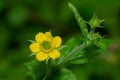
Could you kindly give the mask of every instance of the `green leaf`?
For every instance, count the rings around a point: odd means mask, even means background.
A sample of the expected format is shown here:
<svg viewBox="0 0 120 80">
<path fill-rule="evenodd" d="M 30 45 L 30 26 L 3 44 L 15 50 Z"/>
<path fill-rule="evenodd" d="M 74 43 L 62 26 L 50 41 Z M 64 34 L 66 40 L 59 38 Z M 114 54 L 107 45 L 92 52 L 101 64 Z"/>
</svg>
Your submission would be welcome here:
<svg viewBox="0 0 120 80">
<path fill-rule="evenodd" d="M 105 44 L 105 45 L 107 48 L 115 41 L 113 39 L 101 39 L 100 41 Z"/>
<path fill-rule="evenodd" d="M 96 44 L 92 44 L 88 46 L 84 49 L 84 58 L 90 59 L 89 60 L 94 58 L 96 56 L 101 53 L 101 51 L 98 46 L 94 45 Z"/>
<path fill-rule="evenodd" d="M 69 39 L 67 43 L 66 42 L 66 46 L 69 46 L 67 47 L 62 50 L 61 49 L 61 54 L 62 54 L 60 58 L 59 57 L 58 66 L 62 67 L 60 66 L 64 66 L 64 63 L 65 65 L 69 63 L 73 60 L 78 60 L 79 59 L 80 60 L 82 56 L 83 58 L 83 53 L 85 53 L 81 50 L 85 47 L 85 44 L 83 42 L 83 40 L 82 40 L 77 37 L 72 37 L 74 38 Z"/>
<path fill-rule="evenodd" d="M 71 70 L 64 68 L 62 69 L 58 71 L 57 70 L 57 74 L 56 72 L 52 78 L 54 78 L 51 80 L 76 80 L 76 76 L 73 74 Z"/>
<path fill-rule="evenodd" d="M 70 63 L 75 64 L 83 64 L 91 61 L 95 58 L 94 57 L 101 53 L 101 51 L 96 45 L 92 44 L 83 49 L 80 57 L 76 57 L 76 59 L 74 59 L 70 60 Z M 76 56 L 77 56 L 77 55 L 76 54 Z"/>
<path fill-rule="evenodd" d="M 101 49 L 105 56 L 108 56 L 108 53 L 107 48 L 115 41 L 111 39 L 105 39 L 101 38 L 100 41 L 96 41 L 95 44 L 96 45 Z"/>
<path fill-rule="evenodd" d="M 105 44 L 101 42 L 98 42 L 98 45 L 99 47 L 103 52 L 105 56 L 108 56 L 108 53 L 107 48 Z"/>
<path fill-rule="evenodd" d="M 82 59 L 74 60 L 69 63 L 76 64 L 83 64 L 88 62 L 88 59 L 84 58 Z"/>
<path fill-rule="evenodd" d="M 79 25 L 82 32 L 83 36 L 87 37 L 88 33 L 87 25 L 86 24 L 82 17 L 80 15 L 76 8 L 70 3 L 68 3 L 69 8 L 71 9 L 77 21 L 78 25 Z"/>
<path fill-rule="evenodd" d="M 81 43 L 82 41 L 77 37 L 72 37 L 74 38 L 69 39 L 67 43 L 66 44 L 67 48 L 66 46 L 65 48 L 61 50 L 61 54 L 62 54 L 60 58 L 60 60 L 61 60 L 66 56 L 73 50 L 78 47 Z"/>
<path fill-rule="evenodd" d="M 46 72 L 46 63 L 44 62 L 40 62 L 36 60 L 33 60 L 27 63 L 24 64 L 27 66 L 27 67 L 30 73 L 29 74 L 31 73 L 34 78 L 35 76 L 35 80 L 41 80 L 44 76 Z"/>
</svg>

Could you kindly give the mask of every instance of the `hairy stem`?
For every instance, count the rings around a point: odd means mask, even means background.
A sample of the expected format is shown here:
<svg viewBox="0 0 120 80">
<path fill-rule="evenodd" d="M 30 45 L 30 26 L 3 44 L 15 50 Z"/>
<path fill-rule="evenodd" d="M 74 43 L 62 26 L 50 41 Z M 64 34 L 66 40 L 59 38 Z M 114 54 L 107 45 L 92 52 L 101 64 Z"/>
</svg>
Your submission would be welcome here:
<svg viewBox="0 0 120 80">
<path fill-rule="evenodd" d="M 51 72 L 51 65 L 50 60 L 48 60 L 47 65 L 47 70 L 46 74 L 43 79 L 44 80 L 48 80 L 46 79 L 50 76 Z"/>
</svg>

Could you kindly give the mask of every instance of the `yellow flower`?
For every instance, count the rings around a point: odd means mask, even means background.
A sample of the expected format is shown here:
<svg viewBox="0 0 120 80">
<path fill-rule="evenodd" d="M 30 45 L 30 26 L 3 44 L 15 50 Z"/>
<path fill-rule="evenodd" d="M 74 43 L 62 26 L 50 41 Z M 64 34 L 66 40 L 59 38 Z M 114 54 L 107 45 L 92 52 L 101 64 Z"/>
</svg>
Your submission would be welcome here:
<svg viewBox="0 0 120 80">
<path fill-rule="evenodd" d="M 29 47 L 31 51 L 32 52 L 36 54 L 36 59 L 40 61 L 43 61 L 49 58 L 52 58 L 54 61 L 55 59 L 60 57 L 60 52 L 57 50 L 56 50 L 59 46 L 60 48 L 61 42 L 62 44 L 62 39 L 58 36 L 53 37 L 50 32 L 45 32 L 45 34 L 40 32 L 35 36 L 35 42 L 30 45 Z"/>
</svg>

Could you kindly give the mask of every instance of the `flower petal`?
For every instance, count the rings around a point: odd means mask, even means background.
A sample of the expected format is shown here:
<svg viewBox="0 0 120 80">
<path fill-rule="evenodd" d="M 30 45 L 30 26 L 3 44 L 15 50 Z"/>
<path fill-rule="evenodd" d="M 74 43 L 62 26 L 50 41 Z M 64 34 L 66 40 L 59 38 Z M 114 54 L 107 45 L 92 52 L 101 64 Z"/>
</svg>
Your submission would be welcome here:
<svg viewBox="0 0 120 80">
<path fill-rule="evenodd" d="M 36 54 L 36 59 L 40 61 L 43 61 L 47 59 L 48 58 L 48 54 L 47 54 L 43 52 L 40 52 Z"/>
<path fill-rule="evenodd" d="M 48 41 L 51 42 L 53 38 L 50 32 L 46 32 L 45 34 Z"/>
<path fill-rule="evenodd" d="M 40 32 L 35 36 L 35 40 L 40 43 L 41 43 L 46 40 L 46 38 L 45 34 L 44 34 Z"/>
<path fill-rule="evenodd" d="M 32 43 L 29 47 L 32 53 L 33 52 L 38 52 L 40 50 L 39 45 L 38 43 Z"/>
<path fill-rule="evenodd" d="M 53 41 L 51 45 L 53 48 L 56 48 L 60 46 L 62 42 L 62 39 L 58 36 L 57 36 L 53 38 Z"/>
<path fill-rule="evenodd" d="M 60 57 L 60 52 L 57 50 L 53 50 L 52 52 L 48 53 L 49 57 L 55 60 L 56 58 Z"/>
</svg>

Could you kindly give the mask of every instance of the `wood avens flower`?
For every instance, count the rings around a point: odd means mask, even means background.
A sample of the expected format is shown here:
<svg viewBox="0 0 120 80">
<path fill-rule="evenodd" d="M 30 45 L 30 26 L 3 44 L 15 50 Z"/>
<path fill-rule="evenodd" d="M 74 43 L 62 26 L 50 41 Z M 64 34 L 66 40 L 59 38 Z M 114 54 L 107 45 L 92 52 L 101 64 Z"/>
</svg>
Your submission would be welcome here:
<svg viewBox="0 0 120 80">
<path fill-rule="evenodd" d="M 60 57 L 60 52 L 57 50 L 58 46 L 59 48 L 62 42 L 62 39 L 58 36 L 53 37 L 50 32 L 45 32 L 45 34 L 40 32 L 35 36 L 35 42 L 34 42 L 29 46 L 32 53 L 35 53 L 36 57 L 37 60 L 42 61 L 47 60 L 45 59 L 52 58 L 54 61 L 55 59 Z"/>
</svg>

